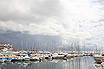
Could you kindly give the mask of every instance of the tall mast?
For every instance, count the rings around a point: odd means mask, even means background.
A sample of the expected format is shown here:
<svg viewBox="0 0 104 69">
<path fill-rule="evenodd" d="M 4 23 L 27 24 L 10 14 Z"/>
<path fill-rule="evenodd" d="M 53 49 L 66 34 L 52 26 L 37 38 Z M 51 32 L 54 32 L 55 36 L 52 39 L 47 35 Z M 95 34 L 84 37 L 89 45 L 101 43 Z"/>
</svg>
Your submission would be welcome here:
<svg viewBox="0 0 104 69">
<path fill-rule="evenodd" d="M 75 54 L 77 50 L 76 42 L 74 43 L 75 49 Z"/>
<path fill-rule="evenodd" d="M 22 39 L 21 43 L 22 51 L 23 49 L 23 41 Z"/>
<path fill-rule="evenodd" d="M 96 47 L 96 54 L 97 52 L 97 45 Z"/>
<path fill-rule="evenodd" d="M 28 46 L 26 41 L 26 48 L 28 51 Z"/>
<path fill-rule="evenodd" d="M 31 46 L 29 42 L 29 51 L 31 48 Z"/>
<path fill-rule="evenodd" d="M 32 49 L 33 51 L 34 44 L 33 42 Z"/>
<path fill-rule="evenodd" d="M 72 48 L 72 54 L 73 52 L 73 43 L 71 44 Z"/>
<path fill-rule="evenodd" d="M 78 44 L 78 56 L 79 54 L 79 42 Z"/>
</svg>

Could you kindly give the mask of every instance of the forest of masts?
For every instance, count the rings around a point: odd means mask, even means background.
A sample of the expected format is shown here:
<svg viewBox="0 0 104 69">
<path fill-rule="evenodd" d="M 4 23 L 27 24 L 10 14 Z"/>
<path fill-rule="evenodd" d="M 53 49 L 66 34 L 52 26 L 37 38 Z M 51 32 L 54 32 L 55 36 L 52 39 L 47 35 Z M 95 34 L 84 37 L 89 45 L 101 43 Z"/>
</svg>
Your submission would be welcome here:
<svg viewBox="0 0 104 69">
<path fill-rule="evenodd" d="M 94 46 L 90 46 L 86 45 L 81 46 L 79 42 L 69 42 L 71 43 L 64 45 L 66 44 L 62 44 L 62 42 L 57 42 L 53 40 L 52 41 L 44 42 L 46 41 L 43 42 L 37 41 L 30 43 L 32 42 L 26 42 L 22 40 L 21 42 L 21 46 L 20 47 L 19 45 L 17 50 L 36 50 L 47 51 L 52 52 L 63 51 L 63 52 L 67 51 L 71 51 L 73 53 L 74 52 L 78 52 L 78 53 L 82 51 L 84 51 L 91 52 L 89 51 L 98 52 L 103 52 L 104 50 L 102 47 L 103 46 L 96 46 L 98 45 Z"/>
</svg>

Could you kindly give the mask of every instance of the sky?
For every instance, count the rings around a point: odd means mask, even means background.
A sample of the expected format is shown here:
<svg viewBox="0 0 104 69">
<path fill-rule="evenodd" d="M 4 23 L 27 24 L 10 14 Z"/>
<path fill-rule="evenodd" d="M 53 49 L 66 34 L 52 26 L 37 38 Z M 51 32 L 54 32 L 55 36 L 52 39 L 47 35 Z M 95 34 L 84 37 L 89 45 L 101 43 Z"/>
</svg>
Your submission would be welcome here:
<svg viewBox="0 0 104 69">
<path fill-rule="evenodd" d="M 61 42 L 62 46 L 64 46 L 73 43 L 78 43 L 81 45 L 79 46 L 84 46 L 84 45 L 88 47 L 101 46 L 103 47 L 104 43 L 104 5 L 104 1 L 102 0 L 0 0 L 0 42 L 3 43 L 8 43 L 13 44 L 13 42 L 16 49 L 19 44 L 20 46 L 20 42 L 17 44 L 16 42 L 23 40 L 27 40 L 31 41 L 40 39 L 39 41 L 47 39 L 46 42 L 49 40 L 53 40 L 53 41 L 58 39 L 58 42 Z M 50 38 L 45 38 L 48 37 Z M 43 37 L 40 37 L 41 36 Z"/>
</svg>

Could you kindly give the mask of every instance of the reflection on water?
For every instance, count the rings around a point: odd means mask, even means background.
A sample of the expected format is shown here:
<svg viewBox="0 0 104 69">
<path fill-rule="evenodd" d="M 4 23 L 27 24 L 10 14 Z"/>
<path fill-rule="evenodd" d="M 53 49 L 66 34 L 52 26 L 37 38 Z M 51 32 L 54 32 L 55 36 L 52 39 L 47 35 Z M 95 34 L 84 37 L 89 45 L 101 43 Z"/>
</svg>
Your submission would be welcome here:
<svg viewBox="0 0 104 69">
<path fill-rule="evenodd" d="M 0 63 L 0 68 L 3 69 L 103 69 L 100 67 L 97 68 L 94 63 L 95 62 L 93 58 L 94 57 L 74 57 L 76 58 L 72 58 L 67 60 L 46 60 L 43 62 L 32 62 L 28 61 L 22 62 L 16 62 L 14 63 L 12 62 Z"/>
</svg>

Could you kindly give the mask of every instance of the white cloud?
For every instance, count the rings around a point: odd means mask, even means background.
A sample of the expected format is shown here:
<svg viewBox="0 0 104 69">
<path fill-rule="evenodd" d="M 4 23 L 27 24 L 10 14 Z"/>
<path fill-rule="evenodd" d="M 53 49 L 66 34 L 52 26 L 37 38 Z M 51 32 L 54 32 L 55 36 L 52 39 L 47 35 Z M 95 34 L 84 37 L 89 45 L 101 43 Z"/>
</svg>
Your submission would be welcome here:
<svg viewBox="0 0 104 69">
<path fill-rule="evenodd" d="M 103 40 L 102 37 L 104 37 L 103 32 L 104 34 L 103 28 L 104 30 L 104 27 L 103 22 L 99 22 L 100 19 L 103 19 L 104 14 L 102 8 L 103 5 L 98 2 L 95 2 L 95 3 L 90 0 L 78 0 L 74 1 L 70 0 L 51 0 L 53 1 L 45 0 L 39 0 L 41 1 L 33 0 L 14 0 L 10 0 L 8 1 L 1 1 L 0 4 L 0 30 L 5 30 L 3 31 L 11 30 L 17 32 L 19 31 L 20 32 L 33 35 L 49 35 L 54 36 L 56 35 L 61 37 L 64 39 L 78 39 L 84 43 L 94 43 L 94 41 L 95 41 L 101 44 L 101 41 L 103 41 Z M 98 38 L 102 40 L 100 40 L 99 42 Z M 86 40 L 89 39 L 91 40 Z M 104 42 L 102 43 L 103 45 Z"/>
</svg>

